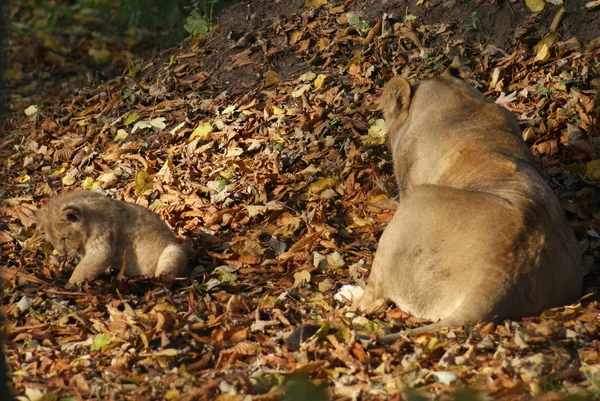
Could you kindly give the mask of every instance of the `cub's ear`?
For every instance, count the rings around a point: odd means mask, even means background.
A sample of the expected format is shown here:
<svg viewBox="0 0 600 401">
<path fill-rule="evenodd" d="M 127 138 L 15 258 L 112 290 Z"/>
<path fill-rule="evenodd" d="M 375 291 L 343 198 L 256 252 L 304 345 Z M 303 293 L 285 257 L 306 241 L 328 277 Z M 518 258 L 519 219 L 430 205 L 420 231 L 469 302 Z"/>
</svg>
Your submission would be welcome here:
<svg viewBox="0 0 600 401">
<path fill-rule="evenodd" d="M 79 222 L 81 219 L 81 212 L 77 207 L 69 205 L 68 205 L 64 207 L 63 208 L 60 213 L 60 218 L 66 222 L 73 223 Z"/>
<path fill-rule="evenodd" d="M 389 126 L 396 123 L 402 124 L 407 119 L 411 98 L 411 87 L 409 83 L 406 79 L 397 76 L 391 79 L 384 87 L 383 92 L 379 100 L 379 107 L 383 112 L 384 118 Z"/>
</svg>

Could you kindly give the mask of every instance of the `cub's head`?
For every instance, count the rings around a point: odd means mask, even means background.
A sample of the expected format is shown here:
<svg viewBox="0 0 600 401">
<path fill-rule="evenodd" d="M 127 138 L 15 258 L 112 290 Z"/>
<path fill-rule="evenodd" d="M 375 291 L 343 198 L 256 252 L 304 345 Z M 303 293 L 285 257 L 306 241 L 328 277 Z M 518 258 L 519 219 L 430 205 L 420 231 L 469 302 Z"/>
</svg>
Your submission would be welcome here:
<svg viewBox="0 0 600 401">
<path fill-rule="evenodd" d="M 67 202 L 60 202 L 60 196 L 46 205 L 36 213 L 35 217 L 39 228 L 44 231 L 47 241 L 51 243 L 60 255 L 64 255 L 70 252 L 74 252 L 78 254 L 83 254 L 85 243 L 87 239 L 87 228 L 83 218 L 83 211 L 78 207 Z"/>
</svg>

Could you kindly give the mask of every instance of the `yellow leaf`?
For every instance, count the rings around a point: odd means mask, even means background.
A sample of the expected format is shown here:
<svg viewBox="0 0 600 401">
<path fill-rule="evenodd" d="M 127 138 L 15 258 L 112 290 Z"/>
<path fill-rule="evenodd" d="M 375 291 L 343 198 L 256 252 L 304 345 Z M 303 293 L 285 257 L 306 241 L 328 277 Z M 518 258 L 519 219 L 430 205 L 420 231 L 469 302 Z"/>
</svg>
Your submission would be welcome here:
<svg viewBox="0 0 600 401">
<path fill-rule="evenodd" d="M 105 49 L 98 50 L 94 49 L 90 49 L 88 53 L 89 53 L 97 64 L 104 64 L 110 61 L 111 56 L 111 52 L 109 50 Z"/>
<path fill-rule="evenodd" d="M 319 74 L 315 80 L 314 81 L 315 91 L 317 91 L 321 89 L 324 83 L 327 76 L 323 74 Z"/>
<path fill-rule="evenodd" d="M 492 73 L 492 78 L 490 84 L 488 88 L 491 89 L 495 88 L 495 87 L 499 80 L 502 70 L 503 69 L 499 67 L 495 67 Z"/>
<path fill-rule="evenodd" d="M 92 190 L 94 187 L 94 179 L 90 177 L 86 177 L 82 184 L 82 188 L 86 190 Z"/>
<path fill-rule="evenodd" d="M 592 160 L 586 164 L 586 171 L 584 177 L 586 180 L 595 181 L 600 181 L 600 160 Z"/>
<path fill-rule="evenodd" d="M 310 9 L 311 8 L 322 6 L 328 4 L 328 0 L 305 0 L 305 7 Z"/>
<path fill-rule="evenodd" d="M 534 12 L 539 12 L 543 10 L 545 5 L 545 4 L 544 0 L 526 0 L 526 5 Z"/>
<path fill-rule="evenodd" d="M 144 170 L 142 170 L 137 173 L 136 178 L 135 195 L 140 196 L 146 192 L 146 191 L 154 189 L 153 188 L 153 184 L 148 180 L 150 176 L 148 172 Z"/>
<path fill-rule="evenodd" d="M 276 84 L 280 82 L 282 80 L 281 79 L 278 73 L 274 71 L 270 70 L 265 73 L 265 87 L 268 87 Z"/>
<path fill-rule="evenodd" d="M 309 192 L 314 194 L 318 194 L 337 185 L 337 181 L 331 178 L 321 178 L 310 185 L 309 190 Z"/>
<path fill-rule="evenodd" d="M 387 195 L 383 194 L 380 194 L 375 196 L 370 199 L 369 198 L 369 202 L 373 203 L 389 199 Z"/>
<path fill-rule="evenodd" d="M 21 79 L 22 75 L 21 71 L 16 69 L 6 69 L 3 74 L 3 75 L 4 80 L 17 80 Z"/>
<path fill-rule="evenodd" d="M 15 181 L 19 183 L 26 183 L 30 181 L 30 176 L 26 174 L 16 178 Z"/>
<path fill-rule="evenodd" d="M 123 129 L 119 129 L 113 140 L 114 141 L 116 142 L 120 140 L 125 139 L 128 137 L 128 132 Z"/>
<path fill-rule="evenodd" d="M 68 173 L 63 177 L 62 182 L 64 186 L 69 186 L 74 184 L 75 182 L 75 177 L 69 173 Z"/>
<path fill-rule="evenodd" d="M 168 401 L 175 400 L 179 398 L 180 394 L 179 390 L 175 389 L 169 389 L 164 395 L 164 399 Z"/>
<path fill-rule="evenodd" d="M 190 136 L 190 140 L 192 140 L 196 138 L 200 138 L 202 140 L 206 140 L 213 131 L 213 126 L 209 123 L 200 123 L 194 130 Z"/>
<path fill-rule="evenodd" d="M 361 53 L 360 51 L 355 51 L 353 56 L 351 60 L 348 63 L 346 67 L 346 69 L 347 69 L 357 64 L 361 61 L 362 58 Z"/>
<path fill-rule="evenodd" d="M 274 116 L 275 115 L 280 115 L 285 114 L 285 110 L 280 108 L 276 106 L 272 106 Z"/>
<path fill-rule="evenodd" d="M 339 14 L 344 12 L 345 10 L 344 6 L 342 5 L 343 6 L 332 7 L 330 10 L 331 13 L 335 14 Z"/>
<path fill-rule="evenodd" d="M 551 33 L 544 37 L 538 44 L 538 51 L 534 59 L 534 63 L 542 64 L 548 61 L 550 57 L 550 49 L 556 41 L 558 36 L 556 33 Z"/>
</svg>

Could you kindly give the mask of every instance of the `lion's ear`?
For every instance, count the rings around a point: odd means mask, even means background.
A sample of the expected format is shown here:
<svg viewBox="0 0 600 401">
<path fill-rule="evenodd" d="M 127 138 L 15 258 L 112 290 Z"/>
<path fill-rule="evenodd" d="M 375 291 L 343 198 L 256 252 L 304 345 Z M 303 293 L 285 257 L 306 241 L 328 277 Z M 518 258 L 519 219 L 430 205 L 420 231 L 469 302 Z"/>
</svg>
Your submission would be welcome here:
<svg viewBox="0 0 600 401">
<path fill-rule="evenodd" d="M 443 75 L 445 76 L 449 76 L 457 78 L 462 78 L 461 74 L 464 67 L 460 60 L 458 56 L 455 56 L 452 62 L 448 68 L 444 71 Z"/>
<path fill-rule="evenodd" d="M 411 99 L 411 87 L 408 81 L 401 77 L 394 77 L 384 86 L 383 93 L 379 101 L 379 106 L 382 111 L 387 124 L 390 126 L 396 122 L 400 124 L 404 122 L 408 116 L 408 111 Z"/>
<path fill-rule="evenodd" d="M 60 217 L 66 222 L 71 223 L 76 223 L 80 221 L 81 217 L 81 212 L 77 207 L 69 205 L 68 205 L 64 207 L 63 208 L 60 213 Z"/>
</svg>

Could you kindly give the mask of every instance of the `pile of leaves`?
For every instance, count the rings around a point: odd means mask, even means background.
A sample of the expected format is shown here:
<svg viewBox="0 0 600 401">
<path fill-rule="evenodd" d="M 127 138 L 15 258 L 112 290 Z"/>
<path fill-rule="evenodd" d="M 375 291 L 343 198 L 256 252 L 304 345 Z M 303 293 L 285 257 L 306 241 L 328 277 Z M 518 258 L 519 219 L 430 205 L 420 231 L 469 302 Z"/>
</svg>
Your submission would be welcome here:
<svg viewBox="0 0 600 401">
<path fill-rule="evenodd" d="M 560 26 L 549 26 L 542 35 L 531 34 L 532 18 L 523 18 L 509 47 L 468 41 L 461 34 L 478 30 L 476 22 L 430 23 L 412 14 L 389 15 L 370 5 L 338 1 L 310 0 L 284 4 L 260 0 L 231 8 L 222 27 L 207 38 L 191 38 L 151 60 L 136 63 L 119 78 L 74 92 L 66 100 L 41 106 L 32 103 L 7 121 L 8 136 L 0 145 L 2 161 L 0 221 L 2 304 L 13 388 L 25 400 L 83 399 L 230 400 L 325 399 L 324 388 L 331 399 L 399 400 L 409 386 L 431 398 L 450 399 L 457 388 L 470 387 L 480 395 L 499 400 L 559 400 L 570 394 L 600 397 L 600 346 L 597 260 L 600 242 L 597 193 L 600 176 L 600 101 L 597 93 L 600 40 L 579 41 L 577 37 L 559 37 Z M 402 340 L 388 348 L 357 337 L 357 330 L 381 334 L 425 323 L 390 306 L 363 317 L 349 311 L 347 299 L 335 295 L 344 284 L 364 285 L 380 235 L 396 209 L 396 188 L 385 140 L 387 132 L 375 105 L 382 86 L 394 73 L 416 80 L 436 75 L 458 55 L 470 70 L 466 75 L 481 91 L 516 114 L 543 174 L 559 194 L 586 256 L 585 297 L 577 304 L 546 311 L 541 316 L 497 325 L 485 323 Z M 167 289 L 155 280 L 103 277 L 75 292 L 64 288 L 76 261 L 62 264 L 34 228 L 32 215 L 41 203 L 57 193 L 81 187 L 152 208 L 192 247 L 190 276 Z M 302 323 L 313 323 L 308 337 L 288 336 Z M 413 7 L 437 7 L 440 2 L 426 1 Z M 560 13 L 560 6 L 545 6 Z"/>
</svg>

